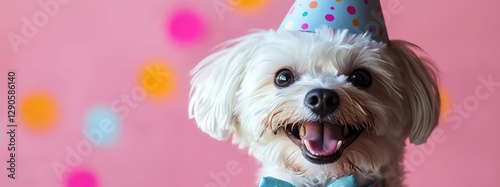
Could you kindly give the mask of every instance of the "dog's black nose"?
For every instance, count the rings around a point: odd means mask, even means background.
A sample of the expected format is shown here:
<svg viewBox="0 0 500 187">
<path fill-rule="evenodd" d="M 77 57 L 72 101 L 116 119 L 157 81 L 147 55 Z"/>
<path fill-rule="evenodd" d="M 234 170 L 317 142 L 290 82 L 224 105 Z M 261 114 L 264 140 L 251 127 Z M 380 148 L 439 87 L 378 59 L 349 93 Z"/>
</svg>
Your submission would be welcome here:
<svg viewBox="0 0 500 187">
<path fill-rule="evenodd" d="M 333 90 L 325 89 L 313 89 L 306 94 L 304 102 L 305 106 L 307 107 L 316 114 L 317 114 L 321 116 L 325 116 L 334 112 L 337 108 L 339 104 L 339 97 L 337 93 Z"/>
</svg>

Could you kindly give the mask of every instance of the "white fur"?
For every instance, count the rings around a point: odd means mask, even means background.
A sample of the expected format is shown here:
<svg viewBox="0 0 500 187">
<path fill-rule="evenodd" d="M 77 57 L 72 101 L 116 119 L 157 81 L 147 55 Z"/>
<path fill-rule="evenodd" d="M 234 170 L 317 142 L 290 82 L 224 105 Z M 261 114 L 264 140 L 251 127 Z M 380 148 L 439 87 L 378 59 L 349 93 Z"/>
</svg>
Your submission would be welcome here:
<svg viewBox="0 0 500 187">
<path fill-rule="evenodd" d="M 410 49 L 415 45 L 402 41 L 392 41 L 388 44 L 379 43 L 372 40 L 369 35 L 353 35 L 344 31 L 322 28 L 313 33 L 303 32 L 287 32 L 279 34 L 274 31 L 258 31 L 225 44 L 222 49 L 203 60 L 192 72 L 192 88 L 190 94 L 190 117 L 195 119 L 200 128 L 214 138 L 225 141 L 232 133 L 233 143 L 238 144 L 240 148 L 248 148 L 250 154 L 263 163 L 259 177 L 271 176 L 288 181 L 297 186 L 324 186 L 337 178 L 353 173 L 361 184 L 373 179 L 385 179 L 387 186 L 402 186 L 403 169 L 401 163 L 405 145 L 405 139 L 409 137 L 412 143 L 420 144 L 425 142 L 437 123 L 439 115 L 439 95 L 435 80 L 433 68 Z M 338 119 L 351 124 L 365 124 L 365 130 L 356 141 L 346 148 L 340 159 L 334 163 L 322 165 L 313 164 L 303 157 L 300 149 L 281 130 L 274 134 L 272 130 L 282 123 L 303 120 L 318 120 L 303 104 L 305 93 L 316 88 L 324 88 L 333 89 L 338 92 L 342 104 L 334 114 Z M 346 80 L 351 72 L 359 67 L 368 70 L 373 77 L 373 84 L 369 89 L 363 90 L 355 87 Z M 287 88 L 277 88 L 273 82 L 276 71 L 286 67 L 294 72 L 296 82 Z"/>
</svg>

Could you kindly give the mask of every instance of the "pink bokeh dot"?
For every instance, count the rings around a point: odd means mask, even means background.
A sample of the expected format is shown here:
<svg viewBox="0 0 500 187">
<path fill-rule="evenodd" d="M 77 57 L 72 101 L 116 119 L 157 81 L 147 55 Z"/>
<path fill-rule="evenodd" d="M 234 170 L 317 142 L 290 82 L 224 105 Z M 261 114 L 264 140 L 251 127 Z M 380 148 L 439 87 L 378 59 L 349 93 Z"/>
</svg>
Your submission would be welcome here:
<svg viewBox="0 0 500 187">
<path fill-rule="evenodd" d="M 178 42 L 183 43 L 192 43 L 199 42 L 204 37 L 205 29 L 204 25 L 205 25 L 204 21 L 200 15 L 194 11 L 185 9 L 181 9 L 174 12 L 168 21 L 167 26 L 168 33 L 172 38 Z"/>
<path fill-rule="evenodd" d="M 334 10 L 335 9 L 332 5 L 330 8 L 330 10 Z"/>
<path fill-rule="evenodd" d="M 331 14 L 327 14 L 326 16 L 325 14 L 325 18 L 327 21 L 331 21 L 330 22 L 334 20 L 334 16 Z"/>
<path fill-rule="evenodd" d="M 66 185 L 65 187 L 98 187 L 98 184 L 97 179 L 95 175 L 89 171 L 85 170 L 76 170 L 72 172 L 67 176 Z"/>
<path fill-rule="evenodd" d="M 364 0 L 364 3 L 367 4 L 368 4 L 368 0 Z"/>
<path fill-rule="evenodd" d="M 306 29 L 310 26 L 306 23 L 305 23 L 304 24 L 303 23 L 301 27 L 302 29 Z"/>
<path fill-rule="evenodd" d="M 356 9 L 352 6 L 348 6 L 347 9 L 348 13 L 352 15 L 354 15 L 356 13 Z"/>
</svg>

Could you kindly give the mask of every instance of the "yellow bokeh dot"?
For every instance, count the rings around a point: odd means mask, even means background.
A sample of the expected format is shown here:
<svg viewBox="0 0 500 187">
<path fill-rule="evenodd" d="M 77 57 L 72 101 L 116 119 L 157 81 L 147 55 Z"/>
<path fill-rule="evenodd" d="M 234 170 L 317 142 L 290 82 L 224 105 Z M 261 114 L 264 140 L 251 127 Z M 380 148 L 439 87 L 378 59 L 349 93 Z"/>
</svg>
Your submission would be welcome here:
<svg viewBox="0 0 500 187">
<path fill-rule="evenodd" d="M 243 13 L 257 13 L 263 10 L 264 8 L 268 6 L 269 2 L 269 0 L 229 0 L 235 2 L 233 3 L 236 10 Z"/>
<path fill-rule="evenodd" d="M 139 82 L 146 92 L 149 98 L 156 99 L 166 99 L 170 98 L 175 95 L 177 83 L 176 71 L 166 60 L 156 60 L 152 60 L 148 61 L 144 67 L 142 67 L 140 71 Z"/>
<path fill-rule="evenodd" d="M 450 113 L 451 109 L 451 100 L 447 92 L 443 87 L 439 87 L 440 96 L 441 102 L 440 115 L 441 113 L 441 119 L 446 119 L 447 115 Z"/>
<path fill-rule="evenodd" d="M 58 116 L 58 110 L 56 102 L 52 96 L 46 93 L 40 92 L 34 92 L 20 99 L 20 110 L 19 108 L 20 117 L 24 123 L 25 126 L 32 130 L 40 132 L 49 130 L 53 127 L 55 123 Z"/>
<path fill-rule="evenodd" d="M 291 22 L 290 20 L 286 25 L 286 27 L 284 28 L 288 29 L 292 28 L 293 24 L 292 20 Z"/>
</svg>

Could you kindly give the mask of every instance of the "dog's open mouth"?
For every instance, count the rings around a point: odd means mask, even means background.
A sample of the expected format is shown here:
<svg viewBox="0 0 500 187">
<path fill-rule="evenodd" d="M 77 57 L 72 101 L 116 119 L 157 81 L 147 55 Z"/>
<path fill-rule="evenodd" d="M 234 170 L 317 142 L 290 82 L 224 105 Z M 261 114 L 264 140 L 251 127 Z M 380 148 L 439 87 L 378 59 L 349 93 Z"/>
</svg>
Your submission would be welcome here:
<svg viewBox="0 0 500 187">
<path fill-rule="evenodd" d="M 354 128 L 349 125 L 340 125 L 322 122 L 305 122 L 298 124 L 290 124 L 285 126 L 285 131 L 290 140 L 300 147 L 305 158 L 309 161 L 316 164 L 328 164 L 336 161 L 341 157 L 343 150 L 358 138 L 362 131 L 363 130 Z"/>
</svg>

